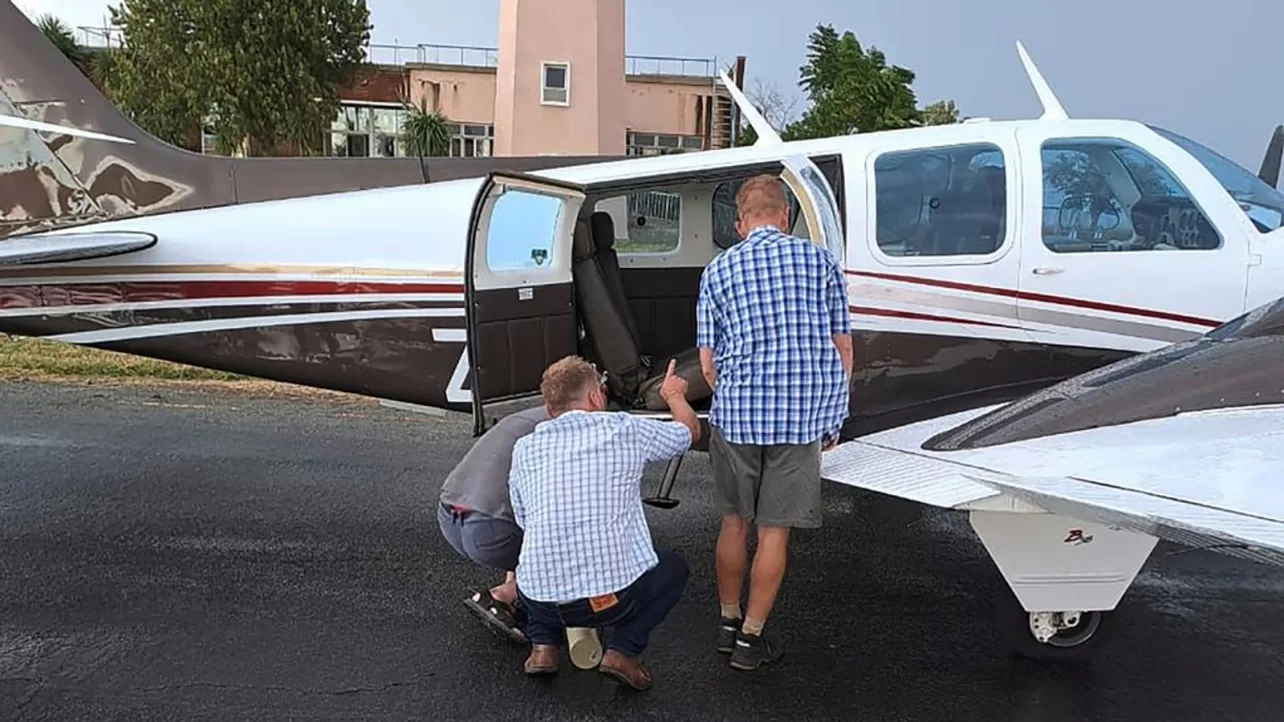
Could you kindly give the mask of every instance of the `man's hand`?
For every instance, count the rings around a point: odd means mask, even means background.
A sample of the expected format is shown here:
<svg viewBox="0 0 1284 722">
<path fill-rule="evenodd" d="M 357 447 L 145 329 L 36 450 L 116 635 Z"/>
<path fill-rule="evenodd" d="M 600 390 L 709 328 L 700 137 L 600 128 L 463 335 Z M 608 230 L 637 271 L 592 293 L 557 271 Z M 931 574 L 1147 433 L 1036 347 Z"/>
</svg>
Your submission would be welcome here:
<svg viewBox="0 0 1284 722">
<path fill-rule="evenodd" d="M 666 403 L 672 404 L 674 397 L 684 399 L 688 390 L 688 385 L 687 381 L 679 376 L 675 376 L 676 360 L 671 359 L 664 378 L 659 390 L 659 394 Z"/>
<path fill-rule="evenodd" d="M 689 386 L 686 380 L 675 374 L 676 360 L 671 359 L 658 393 L 669 407 L 675 421 L 686 425 L 691 433 L 692 446 L 700 439 L 701 427 L 698 418 L 686 400 L 686 394 Z"/>
</svg>

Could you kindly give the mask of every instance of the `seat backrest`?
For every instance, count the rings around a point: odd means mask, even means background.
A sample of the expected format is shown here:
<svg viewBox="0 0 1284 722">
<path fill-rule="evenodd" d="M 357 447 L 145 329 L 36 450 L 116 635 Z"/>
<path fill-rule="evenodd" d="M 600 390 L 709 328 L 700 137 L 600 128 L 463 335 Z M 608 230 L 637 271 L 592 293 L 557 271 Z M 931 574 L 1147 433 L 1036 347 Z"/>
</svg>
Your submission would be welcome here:
<svg viewBox="0 0 1284 722">
<path fill-rule="evenodd" d="M 614 250 L 615 234 L 613 219 L 608 212 L 597 211 L 590 216 L 590 226 L 592 231 L 594 250 L 612 301 L 621 315 L 635 345 L 640 348 L 642 340 L 625 292 L 617 254 Z"/>
<path fill-rule="evenodd" d="M 615 394 L 631 400 L 646 375 L 643 360 L 625 319 L 617 309 L 595 253 L 592 234 L 589 222 L 581 219 L 576 222 L 573 244 L 572 269 L 580 318 L 584 326 L 586 341 L 594 356 L 607 372 L 609 389 Z"/>
</svg>

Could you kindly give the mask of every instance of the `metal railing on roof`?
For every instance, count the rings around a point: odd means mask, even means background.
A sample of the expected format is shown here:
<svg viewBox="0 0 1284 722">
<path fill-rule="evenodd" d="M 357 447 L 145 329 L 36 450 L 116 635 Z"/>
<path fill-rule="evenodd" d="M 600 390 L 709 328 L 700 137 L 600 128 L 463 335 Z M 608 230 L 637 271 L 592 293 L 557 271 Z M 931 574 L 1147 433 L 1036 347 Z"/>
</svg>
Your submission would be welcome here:
<svg viewBox="0 0 1284 722">
<path fill-rule="evenodd" d="M 496 68 L 498 61 L 498 49 L 493 47 L 439 44 L 417 44 L 411 45 L 376 43 L 369 43 L 365 48 L 365 62 L 384 65 L 435 64 L 468 67 Z M 701 77 L 715 77 L 717 73 L 717 58 L 700 58 L 661 56 L 629 55 L 625 58 L 627 75 L 659 75 Z M 123 44 L 123 34 L 120 28 L 108 26 L 79 26 L 77 40 L 85 47 L 118 47 Z"/>
</svg>

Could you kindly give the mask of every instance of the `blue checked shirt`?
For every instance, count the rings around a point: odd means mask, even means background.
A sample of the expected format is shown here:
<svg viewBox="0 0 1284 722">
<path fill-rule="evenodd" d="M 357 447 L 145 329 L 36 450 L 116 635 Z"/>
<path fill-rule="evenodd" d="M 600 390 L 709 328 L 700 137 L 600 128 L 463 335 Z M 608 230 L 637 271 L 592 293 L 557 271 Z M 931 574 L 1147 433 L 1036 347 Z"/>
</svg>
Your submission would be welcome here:
<svg viewBox="0 0 1284 722">
<path fill-rule="evenodd" d="M 681 423 L 642 418 L 623 413 L 574 411 L 542 423 L 515 444 L 509 480 L 510 496 L 517 524 L 525 530 L 516 573 L 517 584 L 524 595 L 538 602 L 564 602 L 620 591 L 658 563 L 642 506 L 640 485 L 645 464 L 684 454 L 691 442 L 691 431 Z"/>
<path fill-rule="evenodd" d="M 812 243 L 783 233 L 768 225 L 753 230 L 744 240 L 716 258 L 703 272 L 697 306 L 697 344 L 713 350 L 717 380 L 709 420 L 730 443 L 755 445 L 804 444 L 835 438 L 848 414 L 849 385 L 832 335 L 852 332 L 845 276 L 830 252 Z"/>
</svg>

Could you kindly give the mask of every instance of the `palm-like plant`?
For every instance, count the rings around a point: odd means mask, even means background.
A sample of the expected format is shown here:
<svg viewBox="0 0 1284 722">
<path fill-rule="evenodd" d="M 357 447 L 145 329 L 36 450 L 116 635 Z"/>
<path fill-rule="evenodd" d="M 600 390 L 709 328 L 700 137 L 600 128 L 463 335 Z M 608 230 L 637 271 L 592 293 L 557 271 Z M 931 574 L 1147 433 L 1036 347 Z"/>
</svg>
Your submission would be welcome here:
<svg viewBox="0 0 1284 722">
<path fill-rule="evenodd" d="M 407 155 L 415 156 L 436 157 L 449 155 L 450 146 L 450 134 L 447 126 L 449 121 L 439 110 L 427 110 L 426 100 L 422 99 L 417 107 L 403 99 L 402 102 L 407 112 L 401 133 Z"/>
<path fill-rule="evenodd" d="M 85 54 L 77 42 L 72 28 L 58 18 L 49 14 L 44 14 L 37 21 L 37 26 L 49 41 L 70 61 L 78 67 L 82 67 L 85 60 Z"/>
</svg>

